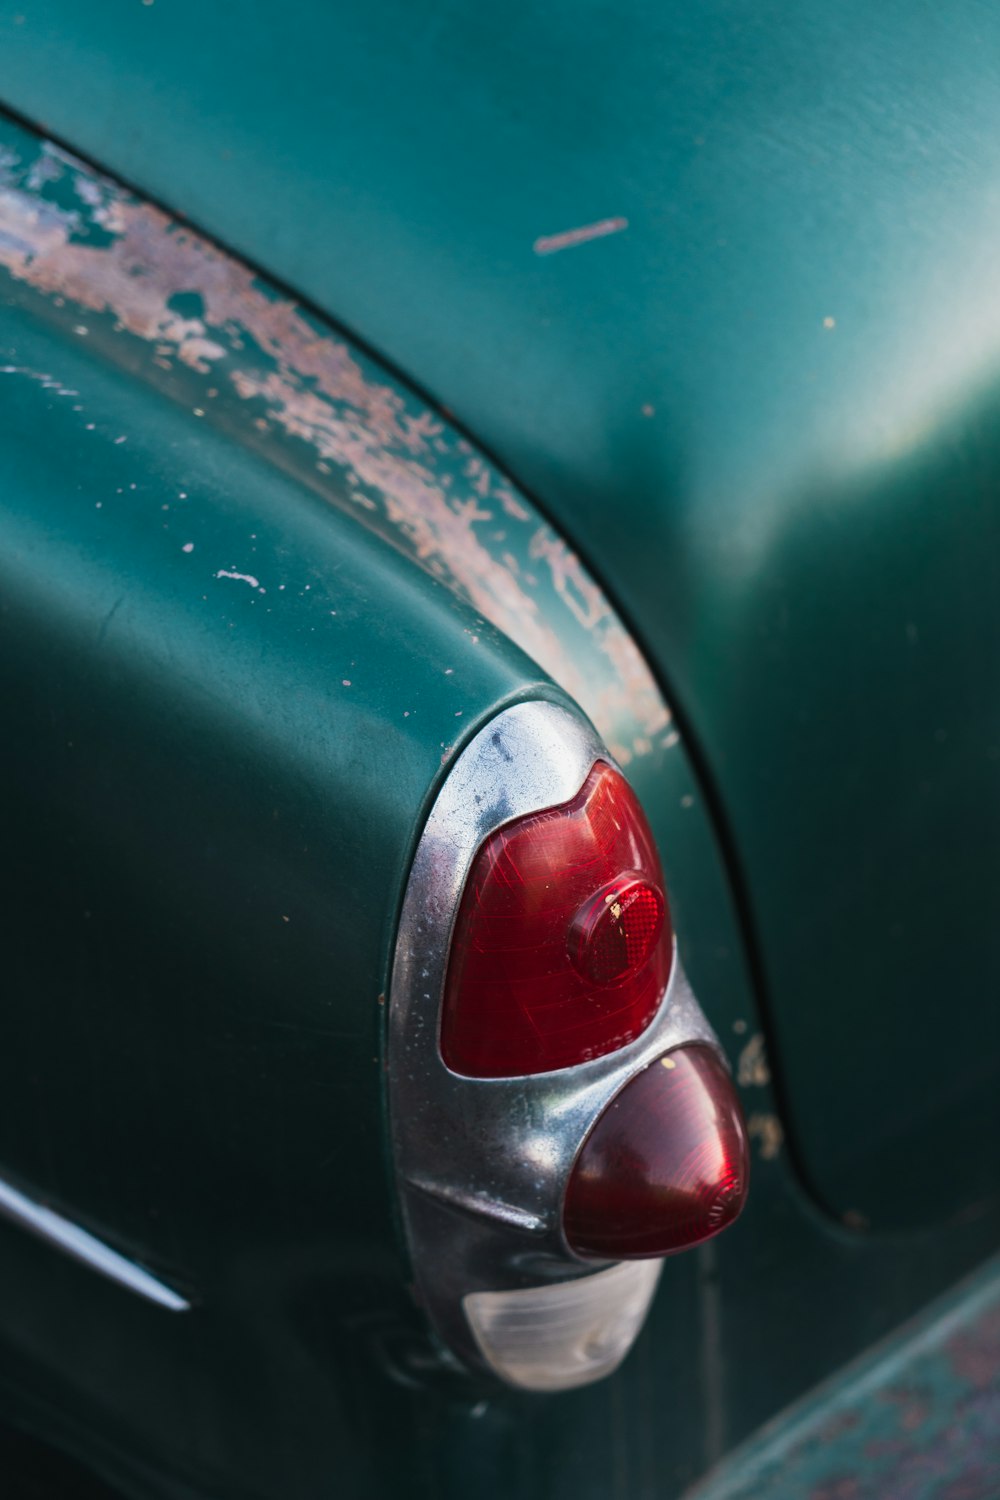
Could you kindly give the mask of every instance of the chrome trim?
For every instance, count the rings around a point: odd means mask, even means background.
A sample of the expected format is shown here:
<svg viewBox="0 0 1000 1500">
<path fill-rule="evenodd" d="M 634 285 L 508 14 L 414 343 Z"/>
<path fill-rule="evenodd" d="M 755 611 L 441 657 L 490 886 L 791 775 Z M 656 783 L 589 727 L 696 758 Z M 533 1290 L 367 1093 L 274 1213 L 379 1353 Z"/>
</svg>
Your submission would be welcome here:
<svg viewBox="0 0 1000 1500">
<path fill-rule="evenodd" d="M 408 1186 L 458 1209 L 482 1218 L 492 1219 L 531 1234 L 541 1233 L 547 1228 L 542 1218 L 501 1201 L 461 1190 L 445 1184 L 417 1177 L 409 1177 Z"/>
<path fill-rule="evenodd" d="M 485 1357 L 462 1310 L 463 1299 L 473 1293 L 502 1291 L 592 1273 L 608 1263 L 585 1261 L 573 1254 L 562 1232 L 562 1204 L 571 1168 L 586 1135 L 604 1108 L 629 1079 L 669 1048 L 685 1042 L 703 1041 L 722 1051 L 688 984 L 676 949 L 670 979 L 654 1021 L 633 1044 L 578 1066 L 529 1077 L 472 1079 L 448 1070 L 438 1047 L 439 1016 L 451 936 L 464 883 L 477 850 L 487 836 L 507 821 L 562 804 L 577 795 L 596 759 L 615 762 L 584 718 L 550 702 L 532 701 L 505 710 L 482 729 L 459 756 L 430 813 L 415 856 L 401 915 L 390 994 L 388 1049 L 389 1111 L 403 1210 L 419 1295 L 432 1323 L 451 1353 L 476 1370 L 485 1368 Z"/>
<path fill-rule="evenodd" d="M 174 1312 L 190 1311 L 191 1304 L 171 1288 L 68 1219 L 28 1197 L 5 1182 L 0 1181 L 0 1215 L 108 1279 L 153 1303 Z"/>
</svg>

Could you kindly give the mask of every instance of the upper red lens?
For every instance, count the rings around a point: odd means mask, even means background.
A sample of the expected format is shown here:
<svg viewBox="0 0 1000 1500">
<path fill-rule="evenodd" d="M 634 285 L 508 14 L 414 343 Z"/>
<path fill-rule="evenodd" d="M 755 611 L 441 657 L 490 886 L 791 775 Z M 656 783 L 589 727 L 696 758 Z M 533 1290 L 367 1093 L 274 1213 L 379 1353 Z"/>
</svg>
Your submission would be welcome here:
<svg viewBox="0 0 1000 1500">
<path fill-rule="evenodd" d="M 738 1097 L 726 1068 L 712 1048 L 698 1043 L 674 1050 L 631 1079 L 600 1116 L 586 1140 L 571 1175 L 564 1207 L 564 1228 L 569 1245 L 581 1255 L 612 1259 L 664 1256 L 703 1242 L 731 1223 L 741 1211 L 747 1194 L 749 1166 L 746 1132 Z"/>
<path fill-rule="evenodd" d="M 473 861 L 457 920 L 443 1006 L 441 1049 L 445 1063 L 455 1071 L 480 1078 L 533 1074 L 570 1066 L 612 1051 L 637 1037 L 653 1019 L 668 981 L 672 956 L 672 932 L 656 847 L 638 801 L 621 774 L 598 761 L 578 796 L 566 805 L 521 819 L 493 833 Z"/>
</svg>

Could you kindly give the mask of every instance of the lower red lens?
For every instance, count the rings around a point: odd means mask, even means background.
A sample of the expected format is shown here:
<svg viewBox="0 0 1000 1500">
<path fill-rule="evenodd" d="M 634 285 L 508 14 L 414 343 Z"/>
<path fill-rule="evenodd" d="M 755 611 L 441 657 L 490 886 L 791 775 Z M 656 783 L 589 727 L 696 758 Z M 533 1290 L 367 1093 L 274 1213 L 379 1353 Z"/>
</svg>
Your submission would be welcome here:
<svg viewBox="0 0 1000 1500">
<path fill-rule="evenodd" d="M 664 1256 L 705 1241 L 733 1222 L 743 1208 L 748 1186 L 749 1164 L 746 1132 L 739 1101 L 726 1068 L 714 1050 L 706 1045 L 693 1045 L 670 1052 L 630 1080 L 601 1115 L 586 1140 L 572 1172 L 564 1207 L 564 1228 L 569 1245 L 580 1255 L 612 1259 Z"/>
</svg>

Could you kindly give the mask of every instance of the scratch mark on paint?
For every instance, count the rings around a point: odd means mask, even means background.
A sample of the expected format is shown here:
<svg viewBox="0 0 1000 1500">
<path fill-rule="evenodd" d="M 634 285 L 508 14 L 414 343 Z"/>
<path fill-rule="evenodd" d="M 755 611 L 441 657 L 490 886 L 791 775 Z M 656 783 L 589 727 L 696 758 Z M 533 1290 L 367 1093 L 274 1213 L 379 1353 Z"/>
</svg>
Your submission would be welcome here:
<svg viewBox="0 0 1000 1500">
<path fill-rule="evenodd" d="M 253 588 L 257 590 L 260 586 L 258 579 L 251 575 L 234 571 L 220 570 L 214 575 L 217 579 L 226 578 L 239 581 L 245 581 Z"/>
<path fill-rule="evenodd" d="M 2 365 L 0 369 L 0 374 L 20 375 L 37 382 L 45 389 L 54 391 L 58 395 L 62 397 L 75 397 L 80 394 L 77 390 L 65 387 L 61 382 L 48 374 L 25 367 L 14 365 Z"/>
<path fill-rule="evenodd" d="M 533 246 L 534 253 L 543 257 L 586 242 L 625 231 L 628 227 L 628 220 L 623 217 L 611 217 L 583 226 L 536 239 Z"/>
<path fill-rule="evenodd" d="M 98 644 L 103 644 L 110 626 L 117 612 L 124 601 L 124 595 L 117 598 L 103 619 L 98 632 Z"/>
</svg>

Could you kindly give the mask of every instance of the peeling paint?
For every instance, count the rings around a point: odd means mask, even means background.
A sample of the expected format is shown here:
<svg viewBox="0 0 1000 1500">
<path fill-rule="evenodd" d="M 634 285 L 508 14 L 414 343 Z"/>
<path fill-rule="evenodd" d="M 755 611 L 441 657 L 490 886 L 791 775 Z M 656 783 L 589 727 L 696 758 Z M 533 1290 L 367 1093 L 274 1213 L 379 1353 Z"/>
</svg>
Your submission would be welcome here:
<svg viewBox="0 0 1000 1500">
<path fill-rule="evenodd" d="M 783 1126 L 777 1116 L 771 1113 L 755 1112 L 747 1119 L 747 1129 L 750 1139 L 758 1141 L 761 1159 L 769 1161 L 776 1159 L 780 1153 L 784 1140 Z"/>
<path fill-rule="evenodd" d="M 443 420 L 390 380 L 372 361 L 230 255 L 55 148 L 30 144 L 19 161 L 9 152 L 0 163 L 0 263 L 13 279 L 49 300 L 90 342 L 186 404 L 197 416 L 220 424 L 410 556 L 525 651 L 581 704 L 623 765 L 665 747 L 670 714 L 648 666 L 594 579 L 522 495 Z M 607 220 L 535 243 L 540 254 L 626 227 L 625 220 Z"/>
<path fill-rule="evenodd" d="M 218 570 L 214 576 L 218 579 L 230 579 L 247 583 L 254 589 L 260 589 L 259 580 L 252 575 L 226 570 Z"/>
<path fill-rule="evenodd" d="M 770 1071 L 767 1061 L 764 1038 L 761 1033 L 755 1033 L 741 1050 L 738 1062 L 737 1081 L 741 1087 L 764 1087 L 770 1083 Z"/>
</svg>

